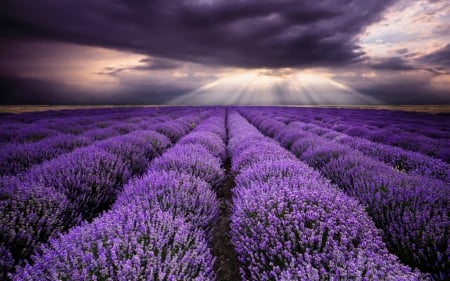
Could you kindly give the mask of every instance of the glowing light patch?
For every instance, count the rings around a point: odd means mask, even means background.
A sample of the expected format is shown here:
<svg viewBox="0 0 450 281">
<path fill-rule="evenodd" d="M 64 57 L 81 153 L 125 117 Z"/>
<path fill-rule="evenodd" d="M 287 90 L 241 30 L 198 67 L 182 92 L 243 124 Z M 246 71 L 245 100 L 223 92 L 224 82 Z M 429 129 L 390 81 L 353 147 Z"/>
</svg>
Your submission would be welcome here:
<svg viewBox="0 0 450 281">
<path fill-rule="evenodd" d="M 331 105 L 340 104 L 378 104 L 377 100 L 366 96 L 350 87 L 325 76 L 313 73 L 305 72 L 293 72 L 292 70 L 280 71 L 258 70 L 240 71 L 223 76 L 216 80 L 186 94 L 171 100 L 169 104 L 200 105 L 277 105 L 302 104 L 327 104 Z"/>
<path fill-rule="evenodd" d="M 110 75 L 105 75 L 105 71 L 130 66 L 134 66 L 137 62 L 146 57 L 142 55 L 96 47 L 91 47 L 65 43 L 55 42 L 46 42 L 18 43 L 10 45 L 0 57 L 0 69 L 8 69 L 10 65 L 14 71 L 18 76 L 23 77 L 40 79 L 57 82 L 72 88 L 105 93 L 118 87 L 120 83 L 116 78 Z"/>
<path fill-rule="evenodd" d="M 434 77 L 431 80 L 431 85 L 435 88 L 444 91 L 450 89 L 450 75 L 442 75 Z"/>
</svg>

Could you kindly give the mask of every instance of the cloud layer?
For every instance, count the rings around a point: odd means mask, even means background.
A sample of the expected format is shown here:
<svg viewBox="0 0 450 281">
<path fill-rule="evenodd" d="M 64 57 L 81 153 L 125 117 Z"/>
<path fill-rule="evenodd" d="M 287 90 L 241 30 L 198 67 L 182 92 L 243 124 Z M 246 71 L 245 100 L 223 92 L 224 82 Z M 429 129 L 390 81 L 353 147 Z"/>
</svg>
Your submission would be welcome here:
<svg viewBox="0 0 450 281">
<path fill-rule="evenodd" d="M 357 35 L 367 26 L 380 18 L 381 13 L 393 0 L 370 0 L 366 1 L 344 0 L 311 0 L 307 1 L 287 0 L 190 0 L 179 1 L 155 0 L 151 1 L 137 0 L 94 1 L 88 0 L 69 1 L 65 0 L 43 0 L 39 1 L 17 0 L 5 0 L 0 3 L 1 33 L 9 37 L 26 36 L 125 50 L 147 55 L 206 64 L 227 65 L 243 67 L 270 67 L 336 65 L 348 64 L 362 60 L 364 56 L 357 43 Z"/>
<path fill-rule="evenodd" d="M 224 104 L 259 101 L 299 104 L 304 103 L 337 102 L 348 103 L 351 96 L 355 102 L 377 101 L 384 103 L 450 103 L 450 2 L 443 0 L 254 0 L 69 0 L 2 0 L 0 7 L 0 103 L 136 103 L 165 104 L 177 101 L 184 103 L 207 100 L 215 105 L 222 100 Z M 323 77 L 315 82 L 300 79 L 288 80 L 292 73 L 312 73 Z M 262 73 L 263 80 L 250 77 L 252 81 L 243 82 L 239 79 L 252 73 Z M 276 81 L 271 85 L 261 90 L 264 81 Z M 355 94 L 343 96 L 344 92 Z M 217 103 L 214 97 L 220 97 Z"/>
</svg>

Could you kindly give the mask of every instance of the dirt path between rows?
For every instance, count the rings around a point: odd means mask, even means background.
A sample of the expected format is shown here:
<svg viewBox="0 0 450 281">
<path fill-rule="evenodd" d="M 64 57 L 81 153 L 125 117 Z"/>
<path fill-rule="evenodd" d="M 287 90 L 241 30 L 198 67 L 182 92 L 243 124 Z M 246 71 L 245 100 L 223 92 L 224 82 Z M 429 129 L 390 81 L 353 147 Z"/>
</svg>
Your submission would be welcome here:
<svg viewBox="0 0 450 281">
<path fill-rule="evenodd" d="M 216 190 L 217 196 L 221 203 L 219 216 L 213 231 L 212 252 L 216 259 L 214 268 L 217 275 L 217 281 L 240 281 L 241 277 L 239 273 L 239 266 L 240 264 L 238 260 L 229 236 L 230 230 L 230 221 L 232 201 L 232 189 L 235 185 L 234 181 L 234 177 L 231 172 L 231 159 L 228 157 L 224 162 L 225 178 L 220 188 Z"/>
</svg>

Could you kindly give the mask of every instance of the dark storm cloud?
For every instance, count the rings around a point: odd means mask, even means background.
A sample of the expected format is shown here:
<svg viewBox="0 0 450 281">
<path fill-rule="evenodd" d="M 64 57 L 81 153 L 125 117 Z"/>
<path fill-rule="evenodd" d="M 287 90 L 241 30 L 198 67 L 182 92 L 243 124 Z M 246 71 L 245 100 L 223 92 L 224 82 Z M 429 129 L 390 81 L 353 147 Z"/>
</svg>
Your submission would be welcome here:
<svg viewBox="0 0 450 281">
<path fill-rule="evenodd" d="M 174 69 L 180 67 L 181 64 L 177 62 L 165 59 L 157 58 L 145 58 L 140 60 L 140 63 L 143 63 L 144 65 L 134 67 L 134 69 L 139 70 L 161 70 Z"/>
<path fill-rule="evenodd" d="M 369 24 L 379 19 L 381 13 L 393 0 L 370 0 L 366 1 L 346 0 L 299 1 L 295 0 L 215 0 L 208 1 L 194 0 L 177 1 L 157 0 L 150 1 L 132 0 L 98 1 L 86 0 L 73 1 L 61 0 L 43 0 L 39 1 L 21 0 L 3 0 L 0 4 L 0 34 L 4 37 L 46 39 L 125 50 L 157 57 L 211 64 L 247 67 L 263 67 L 335 65 L 347 64 L 365 59 L 356 42 L 356 36 Z"/>
<path fill-rule="evenodd" d="M 440 49 L 427 55 L 421 57 L 417 59 L 417 63 L 426 70 L 435 75 L 446 75 L 450 74 L 450 44 L 447 45 Z"/>
<path fill-rule="evenodd" d="M 399 48 L 401 49 L 397 49 L 396 52 L 398 54 L 403 55 L 408 53 L 410 51 L 406 48 Z"/>
<path fill-rule="evenodd" d="M 367 96 L 368 96 L 378 100 L 382 104 L 450 104 L 450 89 L 440 89 L 431 87 L 428 81 L 424 81 L 419 79 L 404 79 L 395 81 L 395 83 L 383 83 L 385 84 L 377 83 L 370 84 L 360 87 L 354 88 Z"/>
<path fill-rule="evenodd" d="M 393 57 L 391 58 L 383 59 L 370 64 L 370 65 L 373 69 L 382 70 L 401 71 L 412 70 L 417 69 L 412 65 L 410 64 L 402 58 L 400 57 Z"/>
<path fill-rule="evenodd" d="M 101 74 L 110 75 L 114 76 L 124 71 L 130 70 L 141 71 L 150 71 L 167 70 L 176 69 L 182 66 L 182 63 L 167 59 L 157 58 L 144 58 L 139 61 L 140 65 L 133 66 L 127 67 L 104 67 L 102 71 L 97 74 Z"/>
<path fill-rule="evenodd" d="M 382 104 L 395 104 L 399 105 L 410 104 L 450 104 L 450 92 L 447 90 L 431 88 L 429 84 L 423 83 L 416 83 L 412 80 L 407 83 L 399 83 L 396 85 L 381 85 L 373 84 L 367 87 L 356 88 L 357 90 L 363 93 L 367 96 L 377 99 Z"/>
<path fill-rule="evenodd" d="M 0 96 L 0 104 L 61 104 L 84 103 L 88 102 L 84 93 L 67 87 L 59 83 L 50 80 L 24 77 L 17 77 L 4 74 L 0 74 L 0 92 L 2 93 Z M 88 98 L 92 101 L 92 98 Z"/>
<path fill-rule="evenodd" d="M 446 46 L 430 54 L 426 55 L 419 59 L 419 61 L 423 63 L 441 66 L 450 68 L 450 44 L 447 44 Z"/>
<path fill-rule="evenodd" d="M 43 79 L 24 77 L 16 77 L 4 74 L 0 74 L 0 104 L 89 104 L 146 104 L 161 105 L 165 104 L 170 100 L 192 89 L 173 86 L 154 86 L 150 88 L 145 86 L 137 85 L 130 86 L 125 89 L 117 89 L 104 95 L 104 93 L 93 93 L 76 89 L 55 81 Z"/>
</svg>

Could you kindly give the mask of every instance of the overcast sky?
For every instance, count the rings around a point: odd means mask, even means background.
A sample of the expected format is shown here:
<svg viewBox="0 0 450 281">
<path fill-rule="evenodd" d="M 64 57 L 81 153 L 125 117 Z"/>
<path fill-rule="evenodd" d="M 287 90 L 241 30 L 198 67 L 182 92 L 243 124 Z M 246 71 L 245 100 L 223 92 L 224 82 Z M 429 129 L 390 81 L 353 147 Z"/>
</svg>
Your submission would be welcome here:
<svg viewBox="0 0 450 281">
<path fill-rule="evenodd" d="M 4 104 L 211 104 L 450 104 L 450 1 L 446 0 L 175 0 L 73 0 L 1 0 L 0 5 L 0 100 Z"/>
</svg>

